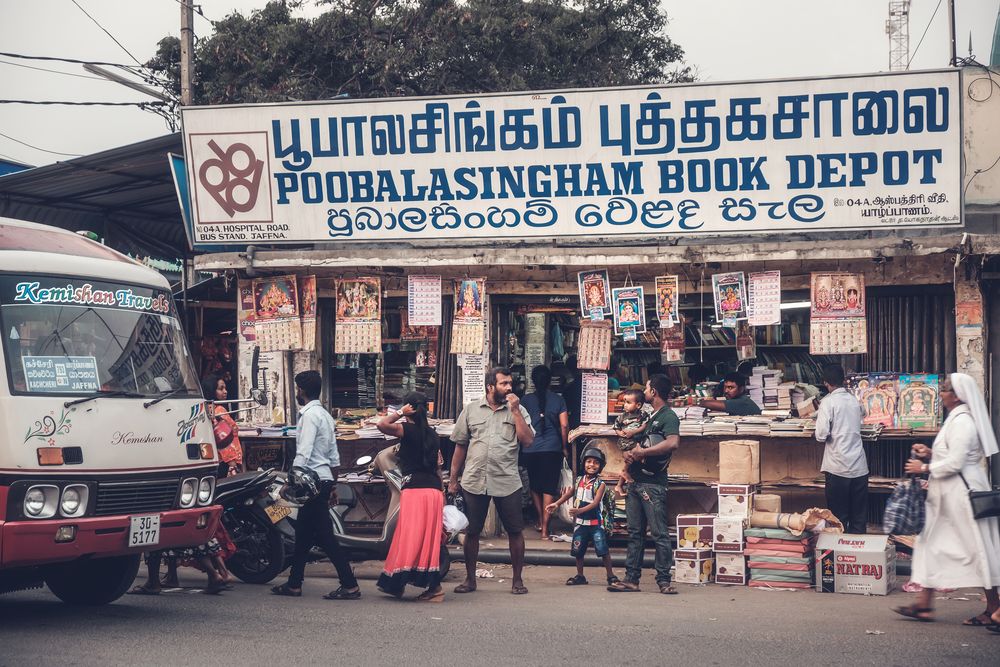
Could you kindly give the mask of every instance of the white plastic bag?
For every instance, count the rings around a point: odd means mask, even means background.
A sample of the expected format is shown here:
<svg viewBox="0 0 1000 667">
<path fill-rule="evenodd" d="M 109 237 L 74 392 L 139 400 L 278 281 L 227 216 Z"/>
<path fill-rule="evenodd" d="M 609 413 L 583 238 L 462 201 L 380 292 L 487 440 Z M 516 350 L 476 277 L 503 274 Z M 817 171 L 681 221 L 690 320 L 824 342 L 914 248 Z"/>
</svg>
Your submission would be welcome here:
<svg viewBox="0 0 1000 667">
<path fill-rule="evenodd" d="M 469 524 L 467 517 L 454 505 L 445 505 L 443 509 L 443 523 L 445 531 L 453 535 L 465 529 Z"/>
<path fill-rule="evenodd" d="M 574 487 L 574 479 L 572 471 L 564 459 L 559 479 L 559 487 L 560 495 L 568 488 Z M 568 513 L 575 499 L 571 498 L 570 500 L 560 505 L 557 510 L 557 516 L 567 524 L 574 525 L 574 518 Z"/>
</svg>

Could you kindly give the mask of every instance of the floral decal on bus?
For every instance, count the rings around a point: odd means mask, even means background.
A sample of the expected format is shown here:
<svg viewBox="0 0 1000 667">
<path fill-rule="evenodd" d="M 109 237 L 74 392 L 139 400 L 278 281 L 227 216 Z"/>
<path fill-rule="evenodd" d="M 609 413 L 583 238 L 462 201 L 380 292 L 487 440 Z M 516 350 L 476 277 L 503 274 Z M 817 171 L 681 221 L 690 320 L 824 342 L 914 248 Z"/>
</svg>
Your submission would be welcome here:
<svg viewBox="0 0 1000 667">
<path fill-rule="evenodd" d="M 58 419 L 54 417 L 54 410 L 46 415 L 35 421 L 33 426 L 29 428 L 23 443 L 33 439 L 48 440 L 48 445 L 54 445 L 55 441 L 54 436 L 68 434 L 72 427 L 72 421 L 69 417 L 75 408 L 63 409 Z"/>
</svg>

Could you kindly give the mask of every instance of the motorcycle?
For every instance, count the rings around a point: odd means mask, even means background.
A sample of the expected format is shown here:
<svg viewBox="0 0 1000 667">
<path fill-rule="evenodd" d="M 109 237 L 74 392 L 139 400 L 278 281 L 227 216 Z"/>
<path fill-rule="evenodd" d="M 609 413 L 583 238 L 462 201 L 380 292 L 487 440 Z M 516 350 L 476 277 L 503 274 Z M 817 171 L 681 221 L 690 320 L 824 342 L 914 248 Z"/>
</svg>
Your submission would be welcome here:
<svg viewBox="0 0 1000 667">
<path fill-rule="evenodd" d="M 287 518 L 292 512 L 291 508 L 277 504 L 268 493 L 278 480 L 278 473 L 272 470 L 241 473 L 218 480 L 216 487 L 216 503 L 223 506 L 222 523 L 236 547 L 236 553 L 227 560 L 227 566 L 234 575 L 246 583 L 267 583 L 283 571 L 290 561 L 286 559 L 286 544 L 290 539 L 294 542 L 294 530 L 288 525 Z"/>
<path fill-rule="evenodd" d="M 236 511 L 223 513 L 224 523 L 238 549 L 237 554 L 227 564 L 235 576 L 248 583 L 267 583 L 291 565 L 291 560 L 294 553 L 296 510 L 284 503 L 278 504 L 279 490 L 283 482 L 275 473 L 270 482 L 270 492 L 261 493 L 254 499 L 247 499 Z M 344 483 L 336 484 L 336 500 L 329 510 L 334 534 L 350 561 L 386 560 L 398 520 L 400 497 L 404 480 L 396 459 L 395 446 L 382 449 L 372 462 L 371 457 L 363 457 L 355 462 L 357 469 L 363 469 L 372 463 L 371 470 L 383 477 L 390 494 L 390 499 L 381 533 L 375 536 L 362 536 L 348 531 L 345 517 L 358 503 L 357 495 L 351 485 Z M 450 568 L 451 559 L 443 535 L 440 556 L 440 567 L 443 578 Z M 326 554 L 320 549 L 314 547 L 307 556 L 307 562 L 326 560 Z M 274 545 L 280 543 L 280 550 Z"/>
</svg>

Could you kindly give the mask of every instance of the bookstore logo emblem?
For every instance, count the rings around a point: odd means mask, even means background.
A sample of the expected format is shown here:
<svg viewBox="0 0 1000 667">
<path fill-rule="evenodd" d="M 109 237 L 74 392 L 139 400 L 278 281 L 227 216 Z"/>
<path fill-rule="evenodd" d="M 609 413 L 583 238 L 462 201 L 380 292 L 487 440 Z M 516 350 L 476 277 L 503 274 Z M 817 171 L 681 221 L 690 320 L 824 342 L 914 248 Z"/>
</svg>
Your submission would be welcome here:
<svg viewBox="0 0 1000 667">
<path fill-rule="evenodd" d="M 270 183 L 266 175 L 268 168 L 268 146 L 266 133 L 242 132 L 243 133 L 190 135 L 190 141 L 198 222 L 202 224 L 237 223 L 272 223 Z"/>
</svg>

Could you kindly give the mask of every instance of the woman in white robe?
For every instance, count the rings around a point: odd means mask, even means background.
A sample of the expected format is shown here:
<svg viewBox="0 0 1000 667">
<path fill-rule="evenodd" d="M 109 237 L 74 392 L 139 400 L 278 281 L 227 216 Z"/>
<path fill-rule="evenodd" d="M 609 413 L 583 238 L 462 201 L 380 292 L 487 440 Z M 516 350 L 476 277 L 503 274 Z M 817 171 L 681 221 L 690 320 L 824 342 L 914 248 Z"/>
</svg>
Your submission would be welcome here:
<svg viewBox="0 0 1000 667">
<path fill-rule="evenodd" d="M 940 397 L 949 414 L 931 447 L 916 443 L 912 449 L 914 457 L 907 462 L 905 472 L 909 474 L 929 474 L 929 480 L 926 504 L 926 523 L 914 546 L 911 580 L 924 588 L 915 604 L 893 610 L 907 617 L 922 621 L 933 621 L 934 590 L 940 588 L 982 587 L 986 590 L 987 607 L 984 613 L 966 621 L 965 625 L 994 626 L 1000 622 L 1000 599 L 996 588 L 1000 585 L 1000 525 L 997 518 L 974 519 L 968 490 L 985 491 L 991 489 L 983 461 L 997 451 L 997 443 L 982 394 L 973 379 L 966 374 L 954 373 L 941 382 Z"/>
</svg>

